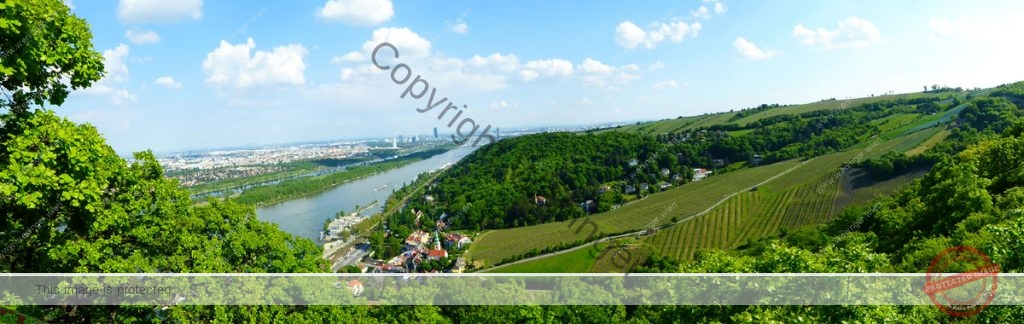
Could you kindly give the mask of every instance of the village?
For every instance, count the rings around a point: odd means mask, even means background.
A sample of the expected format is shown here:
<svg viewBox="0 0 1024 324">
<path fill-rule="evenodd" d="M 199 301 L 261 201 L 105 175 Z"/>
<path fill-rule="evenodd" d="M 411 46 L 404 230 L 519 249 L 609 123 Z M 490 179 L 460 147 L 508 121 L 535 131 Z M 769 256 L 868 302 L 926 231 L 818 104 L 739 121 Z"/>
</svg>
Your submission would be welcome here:
<svg viewBox="0 0 1024 324">
<path fill-rule="evenodd" d="M 332 261 L 332 271 L 337 272 L 349 272 L 376 273 L 461 273 L 465 271 L 468 264 L 462 254 L 472 241 L 468 235 L 455 232 L 445 232 L 447 225 L 444 221 L 438 220 L 433 232 L 418 229 L 409 234 L 404 240 L 400 252 L 387 254 L 395 256 L 385 260 L 375 258 L 377 251 L 371 251 L 370 244 L 354 242 L 357 238 L 348 234 L 352 227 L 366 218 L 353 213 L 330 221 L 325 232 L 321 236 L 324 241 L 324 257 Z M 422 217 L 422 211 L 413 211 L 417 216 Z M 345 248 L 343 253 L 338 252 Z"/>
</svg>

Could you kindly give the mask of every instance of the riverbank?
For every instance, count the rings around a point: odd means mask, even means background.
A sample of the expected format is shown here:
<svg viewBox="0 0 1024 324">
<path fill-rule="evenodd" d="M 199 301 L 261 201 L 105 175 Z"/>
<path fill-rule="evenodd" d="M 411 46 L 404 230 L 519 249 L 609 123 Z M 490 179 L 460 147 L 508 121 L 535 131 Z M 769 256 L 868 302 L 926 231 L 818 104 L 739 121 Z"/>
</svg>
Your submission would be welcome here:
<svg viewBox="0 0 1024 324">
<path fill-rule="evenodd" d="M 347 170 L 319 176 L 286 180 L 275 184 L 257 187 L 246 190 L 235 199 L 239 202 L 263 207 L 294 199 L 321 193 L 341 184 L 368 177 L 412 164 L 449 151 L 448 147 L 441 147 L 410 154 L 402 157 L 365 166 L 351 166 Z"/>
</svg>

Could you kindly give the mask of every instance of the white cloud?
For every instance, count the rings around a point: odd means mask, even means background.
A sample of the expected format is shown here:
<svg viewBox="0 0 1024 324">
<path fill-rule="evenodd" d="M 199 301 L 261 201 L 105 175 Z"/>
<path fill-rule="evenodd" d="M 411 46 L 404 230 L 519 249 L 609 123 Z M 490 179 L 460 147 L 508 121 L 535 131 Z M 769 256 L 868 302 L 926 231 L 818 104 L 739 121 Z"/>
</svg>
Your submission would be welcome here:
<svg viewBox="0 0 1024 324">
<path fill-rule="evenodd" d="M 742 56 L 749 59 L 760 60 L 770 58 L 778 54 L 778 52 L 773 50 L 766 50 L 758 47 L 753 43 L 742 37 L 738 37 L 734 42 L 734 46 L 737 52 Z"/>
<path fill-rule="evenodd" d="M 663 62 L 659 60 L 647 66 L 647 70 L 650 71 L 654 71 L 662 69 L 665 66 Z"/>
<path fill-rule="evenodd" d="M 372 33 L 371 38 L 363 44 L 360 54 L 367 58 L 371 56 L 374 48 L 386 41 L 395 46 L 400 56 L 396 60 L 391 49 L 386 48 L 381 50 L 376 57 L 378 63 L 383 65 L 406 64 L 417 74 L 422 75 L 433 86 L 440 88 L 445 85 L 456 86 L 465 86 L 486 91 L 505 88 L 509 79 L 515 77 L 520 67 L 518 58 L 514 55 L 497 53 L 486 56 L 476 55 L 468 59 L 455 58 L 430 54 L 431 43 L 416 33 L 406 28 L 380 28 Z M 368 82 L 372 83 L 382 80 L 379 75 L 383 72 L 368 62 L 364 65 L 342 68 L 340 76 L 342 81 L 348 83 Z M 333 62 L 340 62 L 342 58 L 334 58 Z M 386 76 L 382 79 L 391 81 Z"/>
<path fill-rule="evenodd" d="M 452 31 L 458 34 L 464 34 L 468 33 L 468 26 L 465 22 L 460 20 L 458 23 L 452 26 Z"/>
<path fill-rule="evenodd" d="M 726 12 L 728 8 L 728 7 L 724 5 L 721 1 L 717 0 L 702 0 L 703 3 L 707 3 L 711 5 L 715 14 L 722 14 Z"/>
<path fill-rule="evenodd" d="M 170 89 L 178 89 L 182 88 L 182 84 L 171 77 L 167 76 L 163 76 L 165 77 L 160 77 L 155 80 L 154 84 Z"/>
<path fill-rule="evenodd" d="M 530 70 L 523 70 L 521 71 L 520 72 L 520 77 L 525 81 L 531 81 L 537 79 L 539 75 L 538 73 Z"/>
<path fill-rule="evenodd" d="M 629 49 L 642 45 L 650 50 L 666 39 L 676 43 L 682 42 L 687 35 L 691 38 L 697 37 L 701 28 L 701 24 L 696 22 L 691 24 L 681 21 L 675 21 L 667 23 L 654 22 L 645 31 L 630 21 L 626 21 L 619 24 L 616 29 L 616 43 L 620 46 Z"/>
<path fill-rule="evenodd" d="M 136 101 L 137 97 L 132 93 L 123 87 L 123 84 L 129 80 L 129 71 L 125 61 L 128 57 L 130 49 L 128 45 L 120 44 L 117 47 L 103 51 L 105 74 L 101 80 L 95 83 L 89 88 L 82 90 L 83 94 L 91 96 L 106 97 L 110 98 L 113 103 L 119 104 Z"/>
<path fill-rule="evenodd" d="M 956 33 L 956 29 L 951 21 L 947 19 L 943 18 L 932 18 L 930 21 L 930 26 L 934 36 L 942 38 L 950 37 Z"/>
<path fill-rule="evenodd" d="M 304 60 L 307 50 L 300 44 L 293 44 L 276 47 L 271 51 L 254 50 L 256 46 L 253 39 L 249 38 L 246 43 L 236 45 L 230 44 L 226 41 L 221 41 L 219 47 L 208 53 L 202 64 L 206 77 L 205 82 L 213 87 L 224 88 L 246 89 L 260 86 L 283 85 L 301 85 L 305 83 L 304 75 L 305 65 Z"/>
<path fill-rule="evenodd" d="M 834 30 L 828 30 L 824 28 L 818 28 L 814 30 L 809 29 L 801 24 L 794 26 L 793 34 L 798 40 L 807 45 L 817 46 L 823 49 L 845 48 L 858 47 L 865 47 L 871 43 L 879 41 L 881 37 L 879 29 L 871 22 L 860 18 L 852 16 L 842 21 L 838 22 L 838 28 Z"/>
<path fill-rule="evenodd" d="M 93 96 L 104 97 L 108 97 L 112 103 L 119 105 L 124 103 L 137 101 L 137 96 L 126 89 L 122 88 L 119 88 L 103 84 L 97 84 L 87 89 L 83 90 L 83 94 Z"/>
<path fill-rule="evenodd" d="M 704 6 L 700 6 L 697 10 L 692 10 L 690 11 L 691 15 L 697 18 L 710 19 L 710 12 L 708 8 Z"/>
<path fill-rule="evenodd" d="M 676 81 L 672 80 L 667 80 L 669 81 L 665 81 L 654 84 L 651 87 L 658 90 L 678 87 L 678 83 Z"/>
<path fill-rule="evenodd" d="M 612 72 L 613 68 L 598 61 L 590 58 L 585 58 L 582 64 L 578 66 L 580 70 L 587 73 L 594 73 L 607 74 Z"/>
<path fill-rule="evenodd" d="M 629 21 L 624 21 L 617 26 L 616 31 L 616 41 L 618 45 L 627 48 L 634 48 L 638 45 L 643 42 L 646 37 L 646 32 L 635 24 Z"/>
<path fill-rule="evenodd" d="M 525 81 L 533 80 L 540 76 L 546 76 L 544 77 L 555 76 L 553 77 L 563 76 L 562 77 L 571 75 L 573 71 L 573 64 L 568 61 L 560 59 L 550 59 L 546 60 L 536 60 L 530 61 L 523 65 L 523 70 L 520 74 Z"/>
<path fill-rule="evenodd" d="M 378 25 L 391 19 L 395 13 L 391 0 L 328 0 L 323 7 L 318 10 L 317 16 L 328 20 L 337 21 L 353 25 L 370 26 Z"/>
<path fill-rule="evenodd" d="M 177 0 L 173 1 L 159 0 L 120 0 L 117 10 L 117 16 L 121 21 L 129 23 L 149 23 L 172 22 L 190 18 L 196 20 L 202 18 L 202 12 L 203 0 Z"/>
<path fill-rule="evenodd" d="M 370 56 L 373 50 L 381 43 L 388 42 L 395 46 L 399 52 L 400 56 L 399 60 L 407 60 L 407 58 L 421 58 L 425 57 L 429 54 L 431 47 L 431 43 L 427 40 L 416 33 L 407 28 L 396 28 L 386 27 L 375 30 L 372 34 L 371 39 L 365 42 L 362 48 L 366 56 Z M 395 59 L 390 49 L 385 49 L 385 52 L 379 54 L 378 59 L 386 58 L 389 59 Z"/>
<path fill-rule="evenodd" d="M 133 28 L 126 31 L 125 36 L 127 38 L 133 43 L 139 45 L 150 43 L 156 43 L 160 41 L 160 37 L 156 32 L 142 29 Z"/>
<path fill-rule="evenodd" d="M 335 56 L 330 59 L 330 63 L 335 64 L 346 62 L 358 62 L 365 61 L 366 57 L 362 54 L 358 52 L 350 52 L 342 56 Z"/>
<path fill-rule="evenodd" d="M 74 10 L 72 9 L 76 9 L 75 8 L 74 4 L 72 0 L 64 0 L 63 2 L 68 8 Z"/>
<path fill-rule="evenodd" d="M 578 65 L 578 69 L 582 74 L 580 78 L 583 84 L 588 86 L 605 87 L 611 84 L 625 84 L 635 79 L 639 78 L 639 75 L 632 73 L 640 70 L 639 66 L 635 64 L 629 64 L 618 67 L 609 66 L 599 61 L 589 58 L 585 58 L 582 63 Z"/>
<path fill-rule="evenodd" d="M 129 53 L 130 47 L 124 44 L 121 44 L 112 49 L 105 50 L 102 54 L 104 58 L 104 65 L 106 72 L 106 74 L 103 79 L 113 82 L 125 82 L 128 80 L 129 72 L 127 65 L 125 63 Z"/>
<path fill-rule="evenodd" d="M 519 68 L 519 64 L 518 57 L 513 54 L 504 55 L 499 53 L 494 53 L 486 57 L 483 57 L 479 55 L 475 55 L 466 62 L 471 66 L 478 69 L 491 69 L 503 72 L 512 72 Z"/>
</svg>

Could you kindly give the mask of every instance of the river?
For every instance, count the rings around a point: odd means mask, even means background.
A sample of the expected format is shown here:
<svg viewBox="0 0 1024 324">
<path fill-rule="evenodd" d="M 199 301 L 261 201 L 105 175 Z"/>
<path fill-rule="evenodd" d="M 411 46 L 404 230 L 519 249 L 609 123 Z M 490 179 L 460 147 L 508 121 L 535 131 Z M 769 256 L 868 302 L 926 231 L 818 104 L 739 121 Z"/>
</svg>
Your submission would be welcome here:
<svg viewBox="0 0 1024 324">
<path fill-rule="evenodd" d="M 318 194 L 290 200 L 270 206 L 265 206 L 257 210 L 258 219 L 277 224 L 283 230 L 294 235 L 311 239 L 317 242 L 325 220 L 334 218 L 338 211 L 354 212 L 356 204 L 362 207 L 370 204 L 375 200 L 380 202 L 377 206 L 366 211 L 363 215 L 369 215 L 381 211 L 389 195 L 403 185 L 410 183 L 421 173 L 439 168 L 449 163 L 453 164 L 472 152 L 475 148 L 467 147 L 459 147 L 445 153 L 395 169 L 342 184 Z"/>
</svg>

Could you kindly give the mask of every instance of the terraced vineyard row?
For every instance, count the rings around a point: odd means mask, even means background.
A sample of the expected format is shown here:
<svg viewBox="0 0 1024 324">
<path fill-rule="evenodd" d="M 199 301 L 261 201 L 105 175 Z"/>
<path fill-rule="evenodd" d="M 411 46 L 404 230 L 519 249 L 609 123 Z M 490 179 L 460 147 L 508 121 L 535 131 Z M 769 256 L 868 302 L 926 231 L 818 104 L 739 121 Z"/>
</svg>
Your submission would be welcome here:
<svg viewBox="0 0 1024 324">
<path fill-rule="evenodd" d="M 757 192 L 745 192 L 736 196 L 706 215 L 664 230 L 651 237 L 645 239 L 645 243 L 654 248 L 654 253 L 680 259 L 691 259 L 698 250 L 709 248 L 725 249 L 737 247 L 757 238 L 776 234 L 783 227 L 792 228 L 825 221 L 834 215 L 834 201 L 837 197 L 838 189 L 816 192 L 816 181 L 782 192 L 761 191 Z"/>
</svg>

